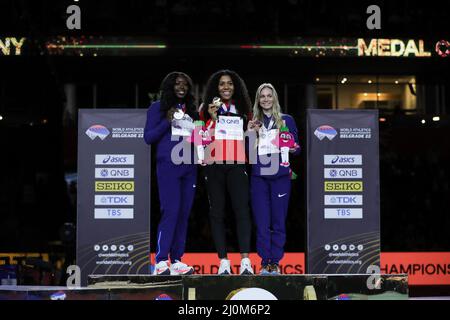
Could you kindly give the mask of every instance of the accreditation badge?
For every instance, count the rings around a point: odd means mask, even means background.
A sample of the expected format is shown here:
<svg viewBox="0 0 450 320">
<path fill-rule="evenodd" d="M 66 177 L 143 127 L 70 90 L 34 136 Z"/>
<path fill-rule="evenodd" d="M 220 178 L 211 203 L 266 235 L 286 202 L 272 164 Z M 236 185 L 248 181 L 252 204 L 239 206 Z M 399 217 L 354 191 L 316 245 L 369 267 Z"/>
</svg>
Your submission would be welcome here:
<svg viewBox="0 0 450 320">
<path fill-rule="evenodd" d="M 241 117 L 231 116 L 219 116 L 216 124 L 215 133 L 215 140 L 243 140 L 243 120 Z"/>
<path fill-rule="evenodd" d="M 179 119 L 174 118 L 171 123 L 171 130 L 172 136 L 183 136 L 190 137 L 195 127 L 193 120 L 188 114 L 184 113 L 183 118 Z"/>
<path fill-rule="evenodd" d="M 279 130 L 277 129 L 273 129 L 269 130 L 263 127 L 259 130 L 258 149 L 258 155 L 264 155 L 276 153 L 280 153 L 280 151 L 278 147 L 271 142 L 278 136 Z"/>
</svg>

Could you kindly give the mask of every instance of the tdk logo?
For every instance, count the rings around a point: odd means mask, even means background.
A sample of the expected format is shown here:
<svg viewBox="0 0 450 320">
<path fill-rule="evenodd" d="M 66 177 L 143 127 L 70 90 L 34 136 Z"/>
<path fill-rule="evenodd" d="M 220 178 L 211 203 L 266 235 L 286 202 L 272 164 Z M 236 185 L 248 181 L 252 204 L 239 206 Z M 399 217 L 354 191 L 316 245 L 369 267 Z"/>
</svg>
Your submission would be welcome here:
<svg viewBox="0 0 450 320">
<path fill-rule="evenodd" d="M 363 196 L 361 195 L 325 195 L 324 198 L 324 204 L 327 205 L 332 205 L 334 206 L 339 205 L 354 206 L 358 206 L 363 205 Z"/>
<path fill-rule="evenodd" d="M 95 195 L 95 205 L 105 205 L 126 206 L 133 206 L 134 204 L 134 196 L 132 195 Z"/>
<path fill-rule="evenodd" d="M 110 131 L 105 127 L 101 125 L 94 125 L 87 129 L 85 133 L 93 140 L 98 137 L 102 140 L 104 140 L 110 133 Z"/>
<path fill-rule="evenodd" d="M 324 155 L 324 165 L 362 165 L 362 155 Z"/>
<path fill-rule="evenodd" d="M 98 165 L 134 165 L 134 155 L 103 155 L 99 154 L 101 155 L 95 155 L 95 164 Z"/>
</svg>

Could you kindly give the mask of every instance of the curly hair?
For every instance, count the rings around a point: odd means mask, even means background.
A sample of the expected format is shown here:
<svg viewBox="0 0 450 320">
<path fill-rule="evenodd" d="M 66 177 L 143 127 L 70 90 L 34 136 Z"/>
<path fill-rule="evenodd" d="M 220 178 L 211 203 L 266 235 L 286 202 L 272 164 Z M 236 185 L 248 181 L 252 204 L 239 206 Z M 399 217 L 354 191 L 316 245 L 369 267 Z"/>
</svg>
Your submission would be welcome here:
<svg viewBox="0 0 450 320">
<path fill-rule="evenodd" d="M 183 102 L 186 104 L 186 112 L 191 116 L 196 112 L 196 108 L 194 104 L 195 98 L 192 92 L 193 87 L 193 83 L 191 78 L 186 74 L 182 72 L 175 71 L 168 74 L 163 80 L 161 84 L 160 90 L 160 94 L 161 112 L 167 113 L 170 108 L 174 107 L 179 102 L 179 98 L 175 95 L 174 87 L 176 83 L 176 80 L 179 76 L 187 80 L 188 86 L 188 90 L 185 97 Z"/>
<path fill-rule="evenodd" d="M 238 114 L 246 118 L 251 109 L 251 103 L 247 88 L 245 83 L 241 77 L 234 71 L 225 69 L 218 71 L 211 76 L 208 81 L 206 85 L 205 93 L 203 98 L 204 108 L 211 103 L 214 97 L 220 97 L 218 89 L 219 81 L 222 76 L 227 75 L 231 78 L 233 82 L 234 88 L 233 100 Z M 206 120 L 210 119 L 210 116 L 208 112 L 202 112 Z"/>
</svg>

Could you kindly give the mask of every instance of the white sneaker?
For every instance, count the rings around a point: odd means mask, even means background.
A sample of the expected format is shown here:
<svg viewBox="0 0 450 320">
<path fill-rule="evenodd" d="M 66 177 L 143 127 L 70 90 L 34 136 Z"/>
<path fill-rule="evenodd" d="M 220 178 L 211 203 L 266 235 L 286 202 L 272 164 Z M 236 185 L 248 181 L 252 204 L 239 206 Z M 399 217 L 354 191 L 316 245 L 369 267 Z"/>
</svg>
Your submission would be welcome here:
<svg viewBox="0 0 450 320">
<path fill-rule="evenodd" d="M 194 273 L 194 271 L 193 267 L 181 262 L 182 261 L 175 260 L 176 262 L 170 265 L 170 274 L 173 275 L 189 275 Z"/>
<path fill-rule="evenodd" d="M 243 258 L 241 261 L 240 270 L 240 274 L 243 275 L 253 275 L 254 273 L 251 263 L 250 259 L 248 258 Z"/>
<path fill-rule="evenodd" d="M 231 271 L 230 260 L 226 259 L 221 259 L 219 268 L 218 273 L 220 275 L 230 275 L 231 273 Z"/>
<path fill-rule="evenodd" d="M 154 275 L 170 275 L 171 273 L 170 269 L 168 265 L 169 261 L 161 261 L 155 265 Z"/>
</svg>

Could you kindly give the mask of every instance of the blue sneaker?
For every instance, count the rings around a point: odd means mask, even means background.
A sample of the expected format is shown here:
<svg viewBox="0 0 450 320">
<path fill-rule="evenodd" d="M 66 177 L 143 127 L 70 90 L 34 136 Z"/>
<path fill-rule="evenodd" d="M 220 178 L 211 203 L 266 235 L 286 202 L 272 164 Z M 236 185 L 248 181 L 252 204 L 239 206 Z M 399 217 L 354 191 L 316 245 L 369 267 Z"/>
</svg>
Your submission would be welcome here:
<svg viewBox="0 0 450 320">
<path fill-rule="evenodd" d="M 262 275 L 270 275 L 271 273 L 271 267 L 269 264 L 267 265 L 262 266 L 259 274 Z"/>
<path fill-rule="evenodd" d="M 270 274 L 273 275 L 280 275 L 281 273 L 279 265 L 275 263 L 272 263 L 270 266 Z"/>
</svg>

